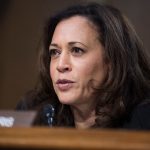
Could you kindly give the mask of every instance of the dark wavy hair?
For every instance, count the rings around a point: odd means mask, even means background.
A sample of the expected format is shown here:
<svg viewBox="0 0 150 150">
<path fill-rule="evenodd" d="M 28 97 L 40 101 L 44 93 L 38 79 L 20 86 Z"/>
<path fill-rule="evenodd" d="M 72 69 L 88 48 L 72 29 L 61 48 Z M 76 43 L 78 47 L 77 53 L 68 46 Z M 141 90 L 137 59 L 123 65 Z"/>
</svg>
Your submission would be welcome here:
<svg viewBox="0 0 150 150">
<path fill-rule="evenodd" d="M 97 89 L 95 89 L 97 96 L 96 114 L 95 127 L 116 127 L 121 124 L 123 118 L 127 116 L 135 106 L 141 103 L 145 100 L 150 89 L 150 66 L 148 56 L 144 50 L 141 42 L 134 29 L 129 22 L 125 16 L 117 9 L 110 6 L 101 4 L 93 3 L 88 3 L 86 4 L 81 4 L 67 8 L 49 19 L 44 33 L 43 48 L 40 53 L 40 58 L 39 83 L 37 89 L 37 95 L 41 101 L 47 100 L 54 105 L 56 110 L 55 121 L 55 126 L 74 126 L 74 118 L 70 108 L 68 105 L 64 105 L 60 103 L 54 90 L 53 87 L 49 71 L 50 65 L 49 48 L 53 35 L 55 29 L 58 23 L 73 16 L 79 15 L 85 17 L 97 27 L 97 31 L 99 35 L 99 40 L 103 45 L 105 50 L 104 54 L 105 60 L 107 60 L 111 66 L 105 81 L 103 85 Z"/>
</svg>

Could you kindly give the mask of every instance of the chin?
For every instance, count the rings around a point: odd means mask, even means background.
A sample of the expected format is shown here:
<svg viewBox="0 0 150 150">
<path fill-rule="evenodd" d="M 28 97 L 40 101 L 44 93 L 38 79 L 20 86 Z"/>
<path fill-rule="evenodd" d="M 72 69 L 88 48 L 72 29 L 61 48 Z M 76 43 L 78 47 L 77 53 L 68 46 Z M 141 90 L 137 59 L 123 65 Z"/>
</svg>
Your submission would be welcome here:
<svg viewBox="0 0 150 150">
<path fill-rule="evenodd" d="M 76 103 L 77 100 L 75 99 L 70 98 L 66 97 L 67 98 L 59 98 L 60 103 L 64 104 L 69 105 Z"/>
</svg>

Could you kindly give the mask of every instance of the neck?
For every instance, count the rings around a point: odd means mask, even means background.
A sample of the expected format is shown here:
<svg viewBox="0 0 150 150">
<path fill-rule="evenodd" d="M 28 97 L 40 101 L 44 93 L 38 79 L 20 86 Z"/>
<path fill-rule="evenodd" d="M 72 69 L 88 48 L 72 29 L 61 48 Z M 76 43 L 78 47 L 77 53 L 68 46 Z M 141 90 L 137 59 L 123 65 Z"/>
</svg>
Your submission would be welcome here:
<svg viewBox="0 0 150 150">
<path fill-rule="evenodd" d="M 83 129 L 88 128 L 95 124 L 95 117 L 96 119 L 95 114 L 95 109 L 93 108 L 89 108 L 87 109 L 86 107 L 82 107 L 78 108 L 80 107 L 71 106 L 72 111 L 74 115 L 74 119 L 76 128 L 81 128 Z"/>
</svg>

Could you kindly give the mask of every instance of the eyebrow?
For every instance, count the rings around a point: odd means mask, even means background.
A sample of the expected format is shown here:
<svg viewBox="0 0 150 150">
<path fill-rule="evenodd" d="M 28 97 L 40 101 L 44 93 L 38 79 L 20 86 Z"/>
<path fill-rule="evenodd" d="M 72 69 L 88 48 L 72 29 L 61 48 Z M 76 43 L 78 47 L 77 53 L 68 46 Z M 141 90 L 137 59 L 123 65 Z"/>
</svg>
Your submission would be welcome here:
<svg viewBox="0 0 150 150">
<path fill-rule="evenodd" d="M 86 45 L 80 42 L 76 41 L 71 41 L 73 42 L 69 42 L 69 45 L 79 44 L 78 43 L 86 47 L 88 47 Z"/>
<path fill-rule="evenodd" d="M 76 41 L 72 41 L 72 42 L 67 43 L 72 46 L 72 45 L 80 43 L 78 44 L 80 44 L 86 47 L 88 47 L 86 45 L 80 42 Z M 60 48 L 58 44 L 55 43 L 51 43 L 49 46 L 49 48 L 52 46 Z"/>
<path fill-rule="evenodd" d="M 49 52 L 51 49 L 51 47 L 55 47 L 60 49 L 59 45 L 55 43 L 51 43 L 49 46 Z"/>
<path fill-rule="evenodd" d="M 58 44 L 52 43 L 48 46 L 51 47 L 49 46 L 59 47 Z"/>
</svg>

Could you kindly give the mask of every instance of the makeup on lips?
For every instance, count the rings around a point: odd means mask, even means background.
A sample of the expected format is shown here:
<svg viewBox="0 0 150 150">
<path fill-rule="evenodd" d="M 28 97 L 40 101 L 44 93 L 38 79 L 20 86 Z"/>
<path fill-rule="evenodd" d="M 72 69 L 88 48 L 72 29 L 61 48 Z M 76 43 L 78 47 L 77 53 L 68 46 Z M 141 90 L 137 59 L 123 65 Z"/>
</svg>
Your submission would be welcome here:
<svg viewBox="0 0 150 150">
<path fill-rule="evenodd" d="M 58 79 L 56 83 L 57 86 L 60 91 L 66 91 L 70 89 L 73 85 L 75 82 L 70 80 L 64 79 Z"/>
</svg>

